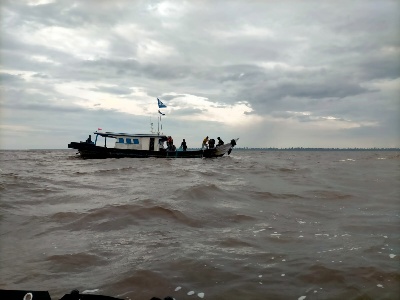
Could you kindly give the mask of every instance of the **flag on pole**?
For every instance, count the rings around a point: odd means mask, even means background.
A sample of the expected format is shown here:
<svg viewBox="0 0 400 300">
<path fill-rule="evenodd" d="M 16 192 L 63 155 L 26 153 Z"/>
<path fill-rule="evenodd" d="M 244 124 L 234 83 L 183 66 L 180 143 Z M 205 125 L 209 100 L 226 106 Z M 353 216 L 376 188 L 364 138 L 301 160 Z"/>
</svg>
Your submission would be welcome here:
<svg viewBox="0 0 400 300">
<path fill-rule="evenodd" d="M 159 114 L 164 115 L 166 114 L 163 113 L 159 110 L 158 109 Z"/>
<path fill-rule="evenodd" d="M 167 106 L 160 101 L 158 97 L 157 99 L 158 103 L 158 107 L 161 108 L 166 108 Z"/>
</svg>

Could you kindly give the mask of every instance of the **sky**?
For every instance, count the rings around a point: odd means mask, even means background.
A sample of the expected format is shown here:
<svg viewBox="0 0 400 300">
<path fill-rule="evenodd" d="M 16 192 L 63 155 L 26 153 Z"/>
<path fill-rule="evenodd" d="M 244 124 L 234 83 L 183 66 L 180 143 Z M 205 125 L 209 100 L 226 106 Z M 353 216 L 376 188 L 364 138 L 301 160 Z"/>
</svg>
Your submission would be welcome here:
<svg viewBox="0 0 400 300">
<path fill-rule="evenodd" d="M 61 0 L 1 0 L 0 5 L 0 149 L 67 149 L 68 142 L 83 141 L 96 130 L 131 133 L 149 133 L 157 130 L 159 119 L 157 97 L 163 102 L 162 133 L 173 136 L 176 146 L 185 138 L 189 147 L 200 147 L 204 137 L 221 138 L 226 142 L 233 138 L 239 138 L 238 147 L 400 147 L 400 0 L 288 1 L 220 0 L 191 1 Z"/>
</svg>

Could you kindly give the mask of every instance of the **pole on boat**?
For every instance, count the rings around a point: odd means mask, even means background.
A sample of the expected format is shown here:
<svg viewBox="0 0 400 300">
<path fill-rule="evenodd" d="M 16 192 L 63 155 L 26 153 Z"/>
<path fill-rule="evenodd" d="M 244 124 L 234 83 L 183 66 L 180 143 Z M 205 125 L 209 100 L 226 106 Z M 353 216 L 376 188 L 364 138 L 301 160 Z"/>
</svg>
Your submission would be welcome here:
<svg viewBox="0 0 400 300">
<path fill-rule="evenodd" d="M 153 123 L 151 118 L 150 116 L 150 121 L 151 133 L 154 134 L 154 132 Z"/>
<path fill-rule="evenodd" d="M 163 103 L 161 102 L 159 98 L 157 98 L 158 104 L 158 109 L 159 107 L 158 114 L 159 112 L 158 127 L 158 135 L 160 134 L 160 130 L 161 116 L 165 114 L 160 111 L 160 108 L 166 108 L 167 106 Z M 161 125 L 161 132 L 162 130 L 162 123 Z"/>
</svg>

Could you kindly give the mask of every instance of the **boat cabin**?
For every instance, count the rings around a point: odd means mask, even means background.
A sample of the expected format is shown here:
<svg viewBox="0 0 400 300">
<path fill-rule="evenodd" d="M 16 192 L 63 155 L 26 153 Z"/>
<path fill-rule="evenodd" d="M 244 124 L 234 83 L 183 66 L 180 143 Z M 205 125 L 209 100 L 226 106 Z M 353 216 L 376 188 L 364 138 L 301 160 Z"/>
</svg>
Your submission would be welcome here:
<svg viewBox="0 0 400 300">
<path fill-rule="evenodd" d="M 112 147 L 112 143 L 114 142 L 114 148 L 117 149 L 143 150 L 152 151 L 165 151 L 166 149 L 164 142 L 168 141 L 166 135 L 152 134 L 130 134 L 126 133 L 100 132 L 93 132 L 96 136 L 94 144 L 98 146 L 102 146 L 100 137 L 104 137 L 104 147 Z M 111 142 L 106 139 L 114 139 Z"/>
</svg>

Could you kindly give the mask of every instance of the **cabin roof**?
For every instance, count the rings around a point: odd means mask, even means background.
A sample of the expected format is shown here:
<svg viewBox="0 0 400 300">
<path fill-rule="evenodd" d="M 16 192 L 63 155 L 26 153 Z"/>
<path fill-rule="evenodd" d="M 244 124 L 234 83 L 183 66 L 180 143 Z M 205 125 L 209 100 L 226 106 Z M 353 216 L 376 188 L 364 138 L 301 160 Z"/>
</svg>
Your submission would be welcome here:
<svg viewBox="0 0 400 300">
<path fill-rule="evenodd" d="M 106 132 L 99 132 L 95 131 L 94 134 L 105 137 L 115 138 L 124 136 L 125 137 L 148 137 L 161 138 L 165 139 L 168 138 L 164 135 L 156 134 L 136 134 L 124 133 Z"/>
</svg>

